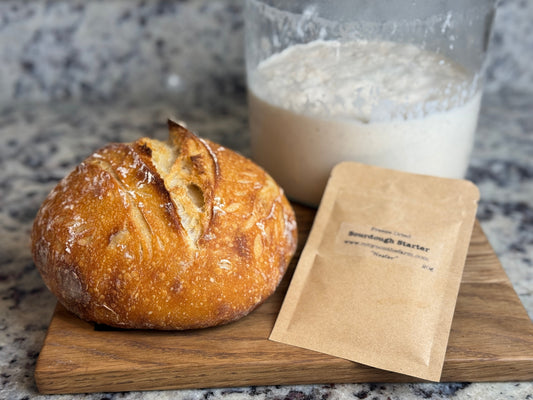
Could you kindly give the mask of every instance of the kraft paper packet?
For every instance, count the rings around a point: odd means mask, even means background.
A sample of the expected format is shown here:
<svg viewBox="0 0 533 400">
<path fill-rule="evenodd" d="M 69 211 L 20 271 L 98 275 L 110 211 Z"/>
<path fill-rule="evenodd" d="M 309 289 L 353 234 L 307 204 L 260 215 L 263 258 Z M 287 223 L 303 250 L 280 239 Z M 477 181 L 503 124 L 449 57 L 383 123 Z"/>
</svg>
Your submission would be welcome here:
<svg viewBox="0 0 533 400">
<path fill-rule="evenodd" d="M 275 341 L 313 350 L 379 368 L 433 381 L 440 380 L 451 324 L 476 212 L 480 192 L 470 181 L 439 178 L 394 171 L 346 161 L 334 167 L 307 242 L 302 253 L 270 338 Z"/>
</svg>

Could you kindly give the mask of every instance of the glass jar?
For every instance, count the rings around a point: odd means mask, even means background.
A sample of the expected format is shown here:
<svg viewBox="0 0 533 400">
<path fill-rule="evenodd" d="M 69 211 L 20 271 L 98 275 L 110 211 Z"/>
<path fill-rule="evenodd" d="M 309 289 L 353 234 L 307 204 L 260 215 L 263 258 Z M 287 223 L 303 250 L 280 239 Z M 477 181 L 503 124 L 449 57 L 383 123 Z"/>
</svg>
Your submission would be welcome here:
<svg viewBox="0 0 533 400">
<path fill-rule="evenodd" d="M 349 160 L 416 173 L 463 179 L 468 166 L 480 107 L 484 65 L 494 10 L 494 2 L 487 0 L 425 0 L 421 1 L 387 0 L 284 1 L 276 0 L 246 0 L 245 16 L 246 64 L 249 101 L 252 158 L 266 169 L 284 189 L 290 199 L 310 205 L 318 205 L 331 169 L 339 162 Z"/>
</svg>

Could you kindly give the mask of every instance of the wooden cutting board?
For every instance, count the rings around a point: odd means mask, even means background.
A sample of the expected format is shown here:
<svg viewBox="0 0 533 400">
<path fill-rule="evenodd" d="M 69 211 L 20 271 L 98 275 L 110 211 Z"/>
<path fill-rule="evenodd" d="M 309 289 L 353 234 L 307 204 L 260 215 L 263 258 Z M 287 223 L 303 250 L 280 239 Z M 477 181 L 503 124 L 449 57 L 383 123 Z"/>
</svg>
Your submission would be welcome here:
<svg viewBox="0 0 533 400">
<path fill-rule="evenodd" d="M 414 382 L 414 378 L 373 368 L 338 358 L 268 340 L 298 257 L 309 232 L 314 216 L 314 210 L 295 204 L 299 228 L 299 250 L 282 284 L 270 299 L 248 316 L 234 323 L 221 327 L 184 332 L 128 331 L 106 328 L 82 321 L 58 305 L 55 311 L 36 366 L 35 377 L 39 391 L 43 393 L 68 393 L 268 385 L 373 382 Z M 488 381 L 533 380 L 533 325 L 477 221 L 471 241 L 445 359 L 442 381 Z"/>
</svg>

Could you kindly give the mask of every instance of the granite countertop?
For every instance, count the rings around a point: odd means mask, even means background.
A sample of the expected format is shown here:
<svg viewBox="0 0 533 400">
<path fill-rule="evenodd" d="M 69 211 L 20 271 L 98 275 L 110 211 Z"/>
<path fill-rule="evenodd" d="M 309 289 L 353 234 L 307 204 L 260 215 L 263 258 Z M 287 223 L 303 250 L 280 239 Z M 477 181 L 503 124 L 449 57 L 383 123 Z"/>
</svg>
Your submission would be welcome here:
<svg viewBox="0 0 533 400">
<path fill-rule="evenodd" d="M 166 139 L 166 119 L 170 117 L 185 121 L 197 133 L 248 155 L 247 107 L 240 46 L 242 42 L 242 22 L 238 16 L 242 5 L 239 1 L 189 1 L 91 2 L 54 0 L 22 3 L 6 1 L 0 4 L 0 57 L 4 62 L 4 71 L 0 70 L 0 86 L 4 95 L 0 102 L 0 399 L 56 398 L 38 394 L 33 377 L 34 368 L 55 304 L 54 296 L 46 289 L 32 261 L 29 248 L 29 234 L 37 209 L 50 189 L 77 164 L 97 148 L 111 141 L 130 141 L 142 136 Z M 478 219 L 528 313 L 533 319 L 533 112 L 533 86 L 528 62 L 509 56 L 510 51 L 519 54 L 531 45 L 527 34 L 523 48 L 507 46 L 516 33 L 498 29 L 471 164 L 468 175 L 481 190 Z M 326 398 L 367 399 L 500 399 L 533 399 L 533 382 L 482 383 L 352 384 L 252 387 L 56 396 L 61 399 L 167 399 L 221 398 L 226 399 L 303 399 Z M 499 24 L 511 21 L 514 27 L 531 32 L 528 20 L 533 7 L 522 2 L 503 1 Z M 173 25 L 189 27 L 199 23 L 206 27 L 199 36 L 204 53 L 195 54 L 195 50 L 173 41 Z M 77 32 L 93 25 L 101 18 L 100 37 L 76 36 Z M 110 39 L 105 33 L 110 21 L 120 25 L 121 37 Z M 191 71 L 181 57 L 202 59 L 201 71 Z M 105 43 L 96 54 L 89 55 L 98 39 Z M 151 93 L 146 88 L 162 85 L 164 90 Z M 121 59 L 109 49 L 121 49 Z M 16 34 L 24 45 L 14 46 Z M 227 44 L 218 48 L 216 38 Z M 169 54 L 158 59 L 157 51 Z M 147 82 L 141 78 L 152 71 Z M 118 74 L 121 64 L 126 73 Z"/>
</svg>

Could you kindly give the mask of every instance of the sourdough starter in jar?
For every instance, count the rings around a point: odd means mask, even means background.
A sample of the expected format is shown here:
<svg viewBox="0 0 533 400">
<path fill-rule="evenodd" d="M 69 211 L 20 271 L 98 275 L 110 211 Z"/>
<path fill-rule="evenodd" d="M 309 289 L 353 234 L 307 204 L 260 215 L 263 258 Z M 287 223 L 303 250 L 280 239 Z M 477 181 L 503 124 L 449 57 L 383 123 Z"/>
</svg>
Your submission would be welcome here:
<svg viewBox="0 0 533 400">
<path fill-rule="evenodd" d="M 285 190 L 291 199 L 312 205 L 318 205 L 331 169 L 341 161 L 353 161 L 410 172 L 453 178 L 463 178 L 469 161 L 482 93 L 473 89 L 473 77 L 456 64 L 435 53 L 431 53 L 408 44 L 362 41 L 352 42 L 316 41 L 302 45 L 295 45 L 263 61 L 249 76 L 249 97 L 252 140 L 252 157 L 270 173 Z"/>
</svg>

